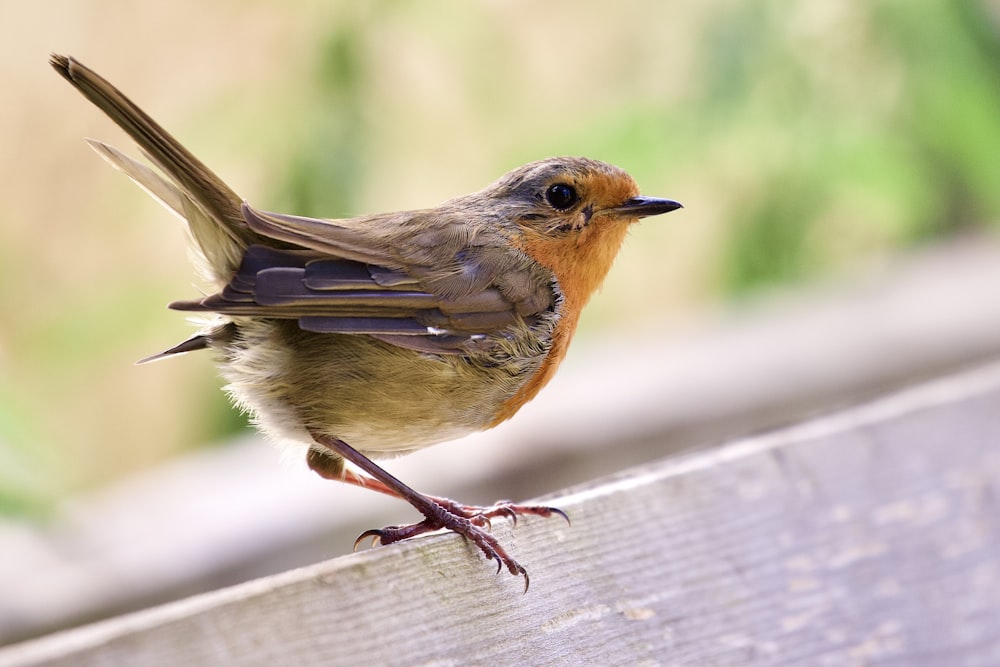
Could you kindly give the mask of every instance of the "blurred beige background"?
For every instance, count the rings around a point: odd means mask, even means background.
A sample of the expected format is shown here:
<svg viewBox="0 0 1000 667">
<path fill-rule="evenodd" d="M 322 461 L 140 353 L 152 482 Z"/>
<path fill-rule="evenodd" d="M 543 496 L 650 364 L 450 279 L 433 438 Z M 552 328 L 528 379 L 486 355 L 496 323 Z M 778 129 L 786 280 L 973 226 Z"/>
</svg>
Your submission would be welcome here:
<svg viewBox="0 0 1000 667">
<path fill-rule="evenodd" d="M 1000 91 L 1000 10 L 995 0 L 815 4 L 802 0 L 755 2 L 490 2 L 215 1 L 132 4 L 108 0 L 4 4 L 0 72 L 9 92 L 0 108 L 0 176 L 5 184 L 0 219 L 0 512 L 45 517 L 59 499 L 83 492 L 186 450 L 229 440 L 245 427 L 226 403 L 208 356 L 196 355 L 139 367 L 132 362 L 189 336 L 191 328 L 165 303 L 197 294 L 178 223 L 88 149 L 81 137 L 96 137 L 131 151 L 130 141 L 47 67 L 49 51 L 72 54 L 113 81 L 258 207 L 332 217 L 429 205 L 483 186 L 517 164 L 556 154 L 580 154 L 612 162 L 630 170 L 646 194 L 677 198 L 685 211 L 643 223 L 631 236 L 606 286 L 585 315 L 580 344 L 639 332 L 662 341 L 685 333 L 709 314 L 816 283 L 869 273 L 895 257 L 931 243 L 994 238 L 1000 211 Z"/>
</svg>

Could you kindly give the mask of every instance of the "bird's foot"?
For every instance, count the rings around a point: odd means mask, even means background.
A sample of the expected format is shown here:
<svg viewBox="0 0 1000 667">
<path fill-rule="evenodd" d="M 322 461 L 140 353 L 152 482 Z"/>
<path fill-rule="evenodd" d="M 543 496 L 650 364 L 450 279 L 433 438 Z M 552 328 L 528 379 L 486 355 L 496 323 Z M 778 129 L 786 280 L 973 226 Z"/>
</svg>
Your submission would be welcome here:
<svg viewBox="0 0 1000 667">
<path fill-rule="evenodd" d="M 370 538 L 373 546 L 377 544 L 387 545 L 440 529 L 445 529 L 459 534 L 475 544 L 489 560 L 497 560 L 498 574 L 505 566 L 512 575 L 525 577 L 525 593 L 528 589 L 529 579 L 525 568 L 512 558 L 489 531 L 492 526 L 491 518 L 508 517 L 516 524 L 518 516 L 532 515 L 546 517 L 558 515 L 570 522 L 565 512 L 555 507 L 518 505 L 508 501 L 501 501 L 491 506 L 485 507 L 463 505 L 449 499 L 427 496 L 429 507 L 421 510 L 425 515 L 424 520 L 411 525 L 393 526 L 363 532 L 355 542 L 355 549 L 363 541 Z"/>
</svg>

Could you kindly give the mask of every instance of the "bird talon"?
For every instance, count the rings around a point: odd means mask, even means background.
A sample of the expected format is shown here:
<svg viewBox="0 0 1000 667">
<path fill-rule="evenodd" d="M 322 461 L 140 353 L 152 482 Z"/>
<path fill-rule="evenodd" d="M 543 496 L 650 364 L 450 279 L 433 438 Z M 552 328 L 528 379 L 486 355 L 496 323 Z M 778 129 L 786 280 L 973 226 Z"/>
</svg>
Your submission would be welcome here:
<svg viewBox="0 0 1000 667">
<path fill-rule="evenodd" d="M 530 579 L 526 569 L 508 555 L 491 533 L 493 517 L 509 518 L 514 527 L 522 515 L 534 515 L 546 518 L 557 515 L 571 525 L 567 512 L 555 507 L 541 506 L 517 505 L 509 501 L 500 501 L 489 507 L 465 506 L 444 498 L 430 498 L 432 504 L 423 521 L 412 525 L 392 526 L 377 530 L 368 530 L 361 534 L 354 543 L 355 552 L 365 539 L 371 538 L 371 547 L 390 544 L 443 528 L 459 534 L 466 540 L 474 543 L 488 561 L 496 561 L 497 567 L 495 574 L 499 575 L 505 568 L 514 576 L 523 576 L 525 580 L 523 593 L 527 593 L 530 583 Z"/>
<path fill-rule="evenodd" d="M 501 508 L 500 507 L 500 511 L 510 518 L 512 522 L 512 526 L 516 527 L 518 520 L 518 513 L 510 506 L 508 505 Z"/>
<path fill-rule="evenodd" d="M 571 520 L 566 512 L 558 508 L 552 507 L 548 507 L 549 513 L 555 514 L 559 516 L 565 520 L 568 526 L 571 526 Z"/>
<path fill-rule="evenodd" d="M 353 550 L 355 553 L 364 539 L 371 537 L 371 542 L 369 548 L 373 548 L 381 543 L 382 534 L 382 530 L 367 530 L 358 536 L 355 541 L 353 546 Z"/>
</svg>

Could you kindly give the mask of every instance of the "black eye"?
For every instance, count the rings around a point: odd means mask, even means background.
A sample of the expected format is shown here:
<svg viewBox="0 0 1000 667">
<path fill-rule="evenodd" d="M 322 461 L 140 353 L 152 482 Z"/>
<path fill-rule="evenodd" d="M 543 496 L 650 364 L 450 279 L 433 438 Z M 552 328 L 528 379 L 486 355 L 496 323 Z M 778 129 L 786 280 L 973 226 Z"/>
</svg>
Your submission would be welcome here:
<svg viewBox="0 0 1000 667">
<path fill-rule="evenodd" d="M 578 200 L 578 196 L 576 190 L 572 187 L 565 184 L 558 183 L 549 187 L 545 194 L 546 201 L 557 210 L 564 210 L 573 206 Z"/>
</svg>

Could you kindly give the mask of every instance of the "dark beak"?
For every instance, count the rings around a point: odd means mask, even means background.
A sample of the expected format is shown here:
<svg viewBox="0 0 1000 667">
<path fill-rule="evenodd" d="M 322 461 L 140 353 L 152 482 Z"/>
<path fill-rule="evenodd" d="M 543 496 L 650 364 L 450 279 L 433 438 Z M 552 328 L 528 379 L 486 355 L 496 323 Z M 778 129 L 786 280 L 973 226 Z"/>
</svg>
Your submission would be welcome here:
<svg viewBox="0 0 1000 667">
<path fill-rule="evenodd" d="M 638 196 L 630 199 L 620 206 L 609 210 L 619 215 L 634 217 L 643 217 L 659 215 L 681 208 L 682 204 L 674 200 L 652 197 Z"/>
</svg>

